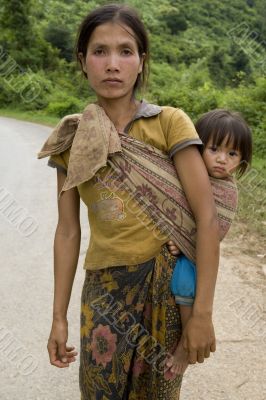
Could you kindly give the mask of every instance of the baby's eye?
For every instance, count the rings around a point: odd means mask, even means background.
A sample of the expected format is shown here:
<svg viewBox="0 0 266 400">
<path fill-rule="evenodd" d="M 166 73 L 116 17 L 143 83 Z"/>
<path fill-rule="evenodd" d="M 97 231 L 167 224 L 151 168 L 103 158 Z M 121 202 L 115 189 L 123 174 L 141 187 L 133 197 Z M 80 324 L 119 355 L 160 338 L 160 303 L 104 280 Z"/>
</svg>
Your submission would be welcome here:
<svg viewBox="0 0 266 400">
<path fill-rule="evenodd" d="M 213 152 L 216 152 L 217 150 L 217 146 L 213 145 L 208 148 Z"/>
<path fill-rule="evenodd" d="M 232 149 L 229 153 L 230 156 L 233 157 L 238 156 L 238 152 L 233 150 Z"/>
</svg>

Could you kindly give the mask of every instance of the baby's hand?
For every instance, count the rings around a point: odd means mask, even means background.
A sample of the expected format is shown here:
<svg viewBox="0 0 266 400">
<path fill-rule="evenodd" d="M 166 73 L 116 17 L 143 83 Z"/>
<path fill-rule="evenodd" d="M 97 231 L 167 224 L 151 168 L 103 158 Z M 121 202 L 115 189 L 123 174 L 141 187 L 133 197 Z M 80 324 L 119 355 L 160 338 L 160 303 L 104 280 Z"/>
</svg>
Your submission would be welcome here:
<svg viewBox="0 0 266 400">
<path fill-rule="evenodd" d="M 171 240 L 167 242 L 168 251 L 169 251 L 172 255 L 177 256 L 182 252 L 179 249 L 172 240 Z"/>
</svg>

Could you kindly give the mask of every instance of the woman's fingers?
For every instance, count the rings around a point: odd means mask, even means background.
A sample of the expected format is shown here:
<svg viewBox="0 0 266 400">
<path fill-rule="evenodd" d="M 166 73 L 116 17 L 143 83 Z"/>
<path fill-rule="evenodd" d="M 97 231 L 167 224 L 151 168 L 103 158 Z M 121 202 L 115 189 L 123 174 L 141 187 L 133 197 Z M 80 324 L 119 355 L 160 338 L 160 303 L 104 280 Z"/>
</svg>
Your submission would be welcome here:
<svg viewBox="0 0 266 400">
<path fill-rule="evenodd" d="M 61 361 L 65 363 L 67 363 L 68 359 L 67 361 L 66 347 L 66 343 L 60 343 L 58 346 L 58 355 Z"/>
<path fill-rule="evenodd" d="M 209 358 L 210 356 L 210 348 L 206 348 L 205 351 L 204 356 L 206 357 L 204 358 Z"/>
<path fill-rule="evenodd" d="M 75 347 L 73 346 L 66 346 L 66 353 L 67 357 L 70 357 L 75 356 L 79 353 L 75 350 Z"/>
<path fill-rule="evenodd" d="M 215 343 L 213 343 L 213 345 L 198 349 L 192 347 L 189 343 L 186 337 L 184 337 L 182 341 L 183 348 L 187 351 L 188 351 L 188 360 L 189 364 L 203 363 L 205 359 L 210 357 L 210 351 L 215 351 Z"/>
<path fill-rule="evenodd" d="M 189 353 L 188 358 L 189 364 L 196 364 L 197 362 L 199 363 L 203 363 L 205 358 L 205 351 L 203 350 L 198 350 L 200 351 L 194 350 L 190 350 Z"/>
<path fill-rule="evenodd" d="M 67 363 L 62 362 L 58 357 L 58 347 L 56 342 L 50 339 L 49 339 L 47 347 L 51 364 L 59 368 L 64 368 L 69 366 L 69 364 Z"/>
<path fill-rule="evenodd" d="M 66 355 L 68 362 L 69 363 L 76 361 L 76 357 L 78 354 L 78 352 L 73 350 L 74 351 L 68 351 L 67 350 Z M 75 347 L 71 348 L 74 349 L 74 348 Z"/>
<path fill-rule="evenodd" d="M 57 347 L 56 343 L 52 341 L 49 338 L 48 342 L 47 347 L 50 360 L 51 365 L 52 363 L 53 365 L 57 358 Z"/>
<path fill-rule="evenodd" d="M 77 356 L 78 352 L 74 351 L 70 352 L 66 352 L 66 356 L 69 358 L 70 357 Z"/>
<path fill-rule="evenodd" d="M 66 350 L 69 351 L 74 350 L 75 346 L 70 346 L 66 345 Z"/>
<path fill-rule="evenodd" d="M 204 361 L 205 351 L 203 350 L 199 351 L 197 353 L 197 362 L 199 363 L 203 363 Z"/>
<path fill-rule="evenodd" d="M 210 349 L 211 352 L 215 352 L 216 350 L 216 341 L 214 340 L 215 341 L 211 344 Z"/>
<path fill-rule="evenodd" d="M 64 368 L 69 366 L 69 359 L 72 363 L 72 361 L 75 356 L 75 350 L 74 346 L 70 345 L 66 345 L 68 336 L 68 323 L 66 318 L 56 319 L 53 320 L 51 332 L 48 341 L 47 347 L 51 364 L 59 368 Z"/>
<path fill-rule="evenodd" d="M 72 358 L 68 358 L 68 364 L 72 363 L 76 361 L 76 357 L 70 357 Z"/>
<path fill-rule="evenodd" d="M 185 336 L 182 340 L 182 345 L 184 349 L 184 350 L 188 352 L 188 363 L 191 364 L 195 364 L 197 361 L 197 351 L 191 348 L 189 345 L 188 341 L 186 337 Z"/>
<path fill-rule="evenodd" d="M 204 350 L 190 350 L 189 353 L 188 359 L 190 364 L 194 364 L 198 362 L 199 363 L 203 363 L 205 359 L 210 357 L 210 352 L 216 351 L 210 349 L 212 348 L 208 347 Z"/>
<path fill-rule="evenodd" d="M 57 359 L 56 361 L 51 364 L 59 368 L 65 368 L 69 367 L 69 363 L 68 362 L 66 363 L 62 362 L 61 360 Z"/>
<path fill-rule="evenodd" d="M 188 351 L 189 355 L 188 360 L 190 364 L 194 364 L 197 362 L 201 363 L 204 362 L 204 359 L 209 357 L 210 353 L 216 351 L 216 342 L 214 329 L 211 317 L 207 315 L 192 315 L 188 321 L 185 327 L 182 335 L 184 338 L 182 342 L 184 349 Z"/>
<path fill-rule="evenodd" d="M 188 360 L 189 364 L 196 364 L 197 360 L 197 351 L 195 350 L 191 350 L 190 352 L 189 350 L 188 356 Z"/>
</svg>

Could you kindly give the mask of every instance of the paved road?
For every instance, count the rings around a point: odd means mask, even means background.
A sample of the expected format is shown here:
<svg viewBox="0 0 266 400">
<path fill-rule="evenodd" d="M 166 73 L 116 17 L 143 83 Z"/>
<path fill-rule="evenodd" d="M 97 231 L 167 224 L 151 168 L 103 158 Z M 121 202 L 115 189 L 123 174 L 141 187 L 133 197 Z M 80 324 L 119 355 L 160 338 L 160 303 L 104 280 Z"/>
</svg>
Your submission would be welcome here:
<svg viewBox="0 0 266 400">
<path fill-rule="evenodd" d="M 0 227 L 1 249 L 1 278 L 0 282 L 1 304 L 0 335 L 0 400 L 79 400 L 78 377 L 78 361 L 67 370 L 59 370 L 49 365 L 46 349 L 46 343 L 50 328 L 51 320 L 53 281 L 52 275 L 53 261 L 53 236 L 57 218 L 56 201 L 56 170 L 46 167 L 47 159 L 37 160 L 36 154 L 49 133 L 51 128 L 7 118 L 0 118 Z M 263 289 L 265 291 L 265 281 L 260 262 L 256 259 L 229 251 L 230 240 L 225 245 L 217 287 L 215 305 L 215 323 L 218 342 L 217 351 L 205 364 L 190 367 L 184 379 L 181 400 L 265 400 L 266 396 L 265 340 L 266 332 L 263 317 Z M 75 344 L 79 351 L 79 301 L 84 272 L 82 268 L 89 233 L 86 218 L 86 211 L 82 206 L 82 243 L 80 260 L 69 310 L 69 342 Z"/>
</svg>

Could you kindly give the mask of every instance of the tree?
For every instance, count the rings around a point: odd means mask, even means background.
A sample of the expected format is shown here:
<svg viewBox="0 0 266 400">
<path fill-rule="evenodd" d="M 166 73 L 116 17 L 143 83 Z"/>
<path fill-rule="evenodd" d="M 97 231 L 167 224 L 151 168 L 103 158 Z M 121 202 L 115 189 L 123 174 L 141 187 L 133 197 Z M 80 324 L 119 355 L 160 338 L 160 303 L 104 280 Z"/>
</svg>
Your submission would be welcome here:
<svg viewBox="0 0 266 400">
<path fill-rule="evenodd" d="M 31 4 L 31 0 L 3 0 L 3 8 L 1 21 L 1 25 L 6 31 L 8 39 L 8 48 L 11 49 L 13 48 L 18 49 L 29 48 L 32 40 L 33 34 L 32 24 L 30 18 Z"/>
<path fill-rule="evenodd" d="M 60 50 L 60 56 L 69 62 L 72 61 L 73 57 L 73 43 L 70 30 L 67 27 L 63 26 L 58 26 L 51 24 L 49 24 L 45 32 L 45 39 L 55 47 Z"/>
<path fill-rule="evenodd" d="M 227 58 L 225 49 L 224 49 L 217 45 L 215 45 L 211 54 L 208 59 L 208 66 L 211 78 L 212 78 L 213 82 L 215 82 L 218 87 L 224 87 L 226 84 L 228 77 Z"/>
<path fill-rule="evenodd" d="M 57 63 L 56 58 L 57 52 L 45 41 L 37 28 L 37 24 L 32 16 L 32 12 L 33 0 L 4 0 L 2 7 L 0 20 L 2 33 L 0 43 L 4 49 L 5 53 L 10 57 L 17 66 L 14 70 L 14 73 L 22 73 L 29 69 L 35 71 L 41 68 L 55 67 Z"/>
<path fill-rule="evenodd" d="M 249 58 L 244 51 L 235 44 L 234 43 L 231 47 L 230 51 L 231 61 L 230 63 L 231 69 L 230 73 L 232 81 L 234 81 L 236 86 L 237 85 L 244 79 L 247 81 L 250 80 L 250 79 L 252 72 L 250 64 Z"/>
<path fill-rule="evenodd" d="M 169 11 L 162 15 L 161 19 L 165 22 L 170 31 L 171 34 L 174 35 L 178 34 L 179 32 L 184 31 L 188 28 L 188 25 L 184 15 L 181 14 L 179 10 L 175 9 L 170 9 Z"/>
</svg>

